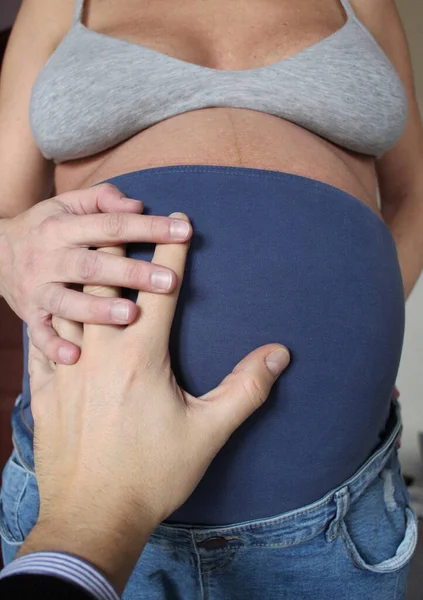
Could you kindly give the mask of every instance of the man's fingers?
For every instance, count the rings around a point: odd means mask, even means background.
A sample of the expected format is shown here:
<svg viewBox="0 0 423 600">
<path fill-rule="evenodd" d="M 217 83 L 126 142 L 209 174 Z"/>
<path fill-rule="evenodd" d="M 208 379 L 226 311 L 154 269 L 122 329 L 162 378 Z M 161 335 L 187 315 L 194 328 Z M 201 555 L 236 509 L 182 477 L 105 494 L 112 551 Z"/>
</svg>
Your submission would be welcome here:
<svg viewBox="0 0 423 600">
<path fill-rule="evenodd" d="M 61 318 L 62 317 L 52 316 L 52 324 L 53 328 L 60 337 L 61 338 L 70 342 L 82 348 L 83 336 L 83 327 L 81 323 Z"/>
<path fill-rule="evenodd" d="M 138 213 L 143 210 L 143 202 L 136 200 L 127 198 L 117 187 L 109 183 L 95 185 L 89 188 L 71 191 L 62 194 L 56 198 L 66 209 L 67 211 L 76 215 L 84 215 L 96 213 L 116 213 L 121 212 Z"/>
<path fill-rule="evenodd" d="M 157 266 L 148 261 L 141 261 L 121 256 L 114 256 L 107 253 L 80 248 L 65 251 L 63 261 L 58 261 L 56 277 L 56 281 L 99 286 L 117 286 L 165 294 L 174 289 L 177 279 L 172 270 Z M 166 277 L 165 282 L 162 277 Z"/>
<path fill-rule="evenodd" d="M 120 212 L 105 214 L 93 214 L 82 216 L 68 216 L 61 224 L 54 223 L 55 228 L 60 227 L 63 238 L 68 244 L 75 245 L 97 247 L 104 247 L 132 242 L 145 243 L 173 243 L 186 241 L 190 236 L 192 232 L 190 225 L 186 226 L 181 220 L 166 217 L 135 214 L 125 214 Z"/>
<path fill-rule="evenodd" d="M 86 285 L 84 288 L 84 294 L 94 297 L 107 298 L 119 298 L 120 294 L 120 288 L 111 286 L 98 286 Z M 133 320 L 138 312 L 136 305 L 128 302 L 126 303 L 116 303 L 117 311 L 121 310 L 125 318 L 122 321 L 114 324 L 124 324 L 128 323 L 128 317 L 126 317 L 126 311 L 129 310 L 129 304 L 131 307 L 131 315 Z M 96 251 L 99 253 L 103 253 L 121 257 L 125 256 L 125 246 L 115 246 L 113 247 L 109 247 L 101 248 Z M 85 323 L 84 330 L 84 336 L 86 341 L 91 336 L 104 331 L 103 326 Z"/>
<path fill-rule="evenodd" d="M 62 364 L 72 364 L 76 363 L 80 355 L 80 348 L 76 345 L 61 339 L 53 328 L 52 324 L 46 321 L 39 323 L 34 327 L 30 328 L 30 336 L 33 344 L 46 355 L 47 359 L 55 363 Z"/>
<path fill-rule="evenodd" d="M 104 298 L 118 298 L 120 295 L 120 288 L 112 286 L 101 286 L 85 285 L 83 290 L 85 294 L 90 294 L 94 296 L 98 296 Z M 116 246 L 99 248 L 96 252 L 108 254 L 121 257 L 125 257 L 125 247 L 121 245 L 122 246 Z"/>
<path fill-rule="evenodd" d="M 123 325 L 133 321 L 138 313 L 138 309 L 136 305 L 129 300 L 123 299 L 115 299 L 112 297 L 97 297 L 93 292 L 93 295 L 70 289 L 61 284 L 52 284 L 49 288 L 44 291 L 39 303 L 40 307 L 49 313 L 63 318 L 68 320 L 82 323 L 103 324 L 116 324 Z M 94 291 L 97 289 L 103 290 L 103 287 L 94 287 L 90 286 Z"/>
<path fill-rule="evenodd" d="M 54 371 L 51 361 L 44 355 L 42 351 L 35 347 L 30 338 L 29 343 L 28 371 L 29 373 L 31 390 L 32 394 L 36 393 L 51 381 Z"/>
<path fill-rule="evenodd" d="M 165 244 L 157 245 L 154 254 L 152 261 L 153 264 L 158 264 L 173 270 L 177 277 L 177 282 L 173 292 L 166 295 L 153 296 L 142 291 L 138 293 L 137 304 L 141 306 L 142 316 L 148 318 L 150 323 L 152 318 L 156 319 L 161 331 L 166 332 L 168 337 L 172 323 L 183 278 L 187 255 L 189 248 L 189 242 L 182 244 Z M 188 217 L 182 213 L 173 213 L 171 216 L 182 220 L 188 222 Z"/>
<path fill-rule="evenodd" d="M 224 444 L 233 432 L 237 428 L 254 412 L 262 405 L 267 398 L 273 385 L 280 374 L 289 363 L 290 358 L 288 350 L 284 346 L 272 344 L 258 348 L 249 354 L 237 364 L 232 373 L 227 376 L 218 387 L 198 399 L 209 404 L 209 409 L 200 413 L 205 419 L 205 424 L 212 438 L 217 440 L 220 445 Z"/>
</svg>

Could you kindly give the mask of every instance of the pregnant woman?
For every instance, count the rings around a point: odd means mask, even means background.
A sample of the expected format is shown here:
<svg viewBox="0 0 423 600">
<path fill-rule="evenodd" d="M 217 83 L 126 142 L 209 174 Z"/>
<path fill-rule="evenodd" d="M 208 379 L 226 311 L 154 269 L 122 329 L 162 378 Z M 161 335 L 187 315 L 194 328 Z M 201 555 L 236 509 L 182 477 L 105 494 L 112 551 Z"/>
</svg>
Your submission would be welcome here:
<svg viewBox="0 0 423 600">
<path fill-rule="evenodd" d="M 250 350 L 273 341 L 289 347 L 291 364 L 272 390 L 268 402 L 233 435 L 188 501 L 154 532 L 125 590 L 124 600 L 321 599 L 399 600 L 405 597 L 407 569 L 416 543 L 416 519 L 410 507 L 396 454 L 401 418 L 394 387 L 401 354 L 404 326 L 404 302 L 423 268 L 423 132 L 414 92 L 406 41 L 393 0 L 310 0 L 158 1 L 130 0 L 84 1 L 25 0 L 8 47 L 2 86 L 0 153 L 3 246 L 14 259 L 14 271 L 2 261 L 2 292 L 28 325 L 32 338 L 52 356 L 61 341 L 37 330 L 35 314 L 35 277 L 56 286 L 55 303 L 46 292 L 36 309 L 81 321 L 93 319 L 92 313 L 83 315 L 79 283 L 121 284 L 125 298 L 136 298 L 129 282 L 120 279 L 115 262 L 108 281 L 103 281 L 109 263 L 100 263 L 94 247 L 109 245 L 94 232 L 92 222 L 74 200 L 72 221 L 60 212 L 74 197 L 101 182 L 113 183 L 125 196 L 144 202 L 144 219 L 180 211 L 189 216 L 194 232 L 170 342 L 172 366 L 179 384 L 196 396 L 214 387 Z M 3 476 L 1 528 L 5 561 L 10 561 L 37 519 L 38 499 L 32 452 L 33 425 L 27 377 L 13 414 L 15 449 Z M 50 267 L 67 242 L 65 224 L 78 219 L 85 248 L 77 278 L 68 262 Z M 113 219 L 110 244 L 137 239 L 123 218 Z M 126 255 L 145 263 L 152 259 L 153 243 L 129 244 Z M 28 250 L 37 239 L 45 244 L 44 254 L 37 245 L 37 276 Z M 55 199 L 28 208 L 44 197 L 53 171 Z M 103 210 L 119 210 L 118 201 Z"/>
</svg>

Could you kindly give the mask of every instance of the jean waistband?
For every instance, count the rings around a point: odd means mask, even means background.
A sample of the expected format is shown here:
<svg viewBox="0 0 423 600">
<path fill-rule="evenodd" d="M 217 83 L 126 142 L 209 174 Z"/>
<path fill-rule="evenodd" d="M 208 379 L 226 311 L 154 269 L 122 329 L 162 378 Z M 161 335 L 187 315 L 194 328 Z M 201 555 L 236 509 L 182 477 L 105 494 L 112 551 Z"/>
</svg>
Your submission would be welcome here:
<svg viewBox="0 0 423 600">
<path fill-rule="evenodd" d="M 229 539 L 236 543 L 237 539 L 254 546 L 267 545 L 280 547 L 291 545 L 311 539 L 328 528 L 328 539 L 336 538 L 338 526 L 348 511 L 349 506 L 361 496 L 372 481 L 377 477 L 396 450 L 396 443 L 401 430 L 401 409 L 395 391 L 392 397 L 391 409 L 382 442 L 360 469 L 348 480 L 319 500 L 307 506 L 273 517 L 221 526 L 212 527 L 182 524 L 161 524 L 152 535 L 149 541 L 153 544 L 165 545 L 168 543 L 186 545 L 212 539 L 221 538 Z"/>
</svg>

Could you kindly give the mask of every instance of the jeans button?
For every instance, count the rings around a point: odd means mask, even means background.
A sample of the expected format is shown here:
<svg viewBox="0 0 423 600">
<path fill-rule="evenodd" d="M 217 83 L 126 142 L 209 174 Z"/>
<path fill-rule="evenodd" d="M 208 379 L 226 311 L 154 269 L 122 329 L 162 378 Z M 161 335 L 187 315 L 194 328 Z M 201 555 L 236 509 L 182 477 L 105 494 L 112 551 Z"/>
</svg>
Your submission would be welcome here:
<svg viewBox="0 0 423 600">
<path fill-rule="evenodd" d="M 221 549 L 227 546 L 228 545 L 228 541 L 226 538 L 222 537 L 212 537 L 214 538 L 209 538 L 197 544 L 200 547 L 209 550 L 214 550 Z"/>
</svg>

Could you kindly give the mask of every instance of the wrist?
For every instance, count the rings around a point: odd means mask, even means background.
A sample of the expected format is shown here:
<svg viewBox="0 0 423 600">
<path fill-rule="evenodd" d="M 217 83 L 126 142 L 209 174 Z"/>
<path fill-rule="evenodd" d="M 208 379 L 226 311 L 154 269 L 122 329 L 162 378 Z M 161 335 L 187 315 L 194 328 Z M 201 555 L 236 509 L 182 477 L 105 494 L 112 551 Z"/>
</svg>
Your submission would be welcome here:
<svg viewBox="0 0 423 600">
<path fill-rule="evenodd" d="M 101 572 L 121 595 L 124 588 L 153 529 L 142 522 L 131 522 L 123 517 L 113 519 L 108 516 L 102 519 L 98 519 L 98 514 L 91 514 L 85 511 L 80 514 L 71 510 L 62 512 L 62 516 L 55 514 L 48 518 L 40 519 L 30 534 L 19 552 L 19 556 L 34 552 L 45 551 L 65 552 L 78 557 L 90 563 Z"/>
</svg>

